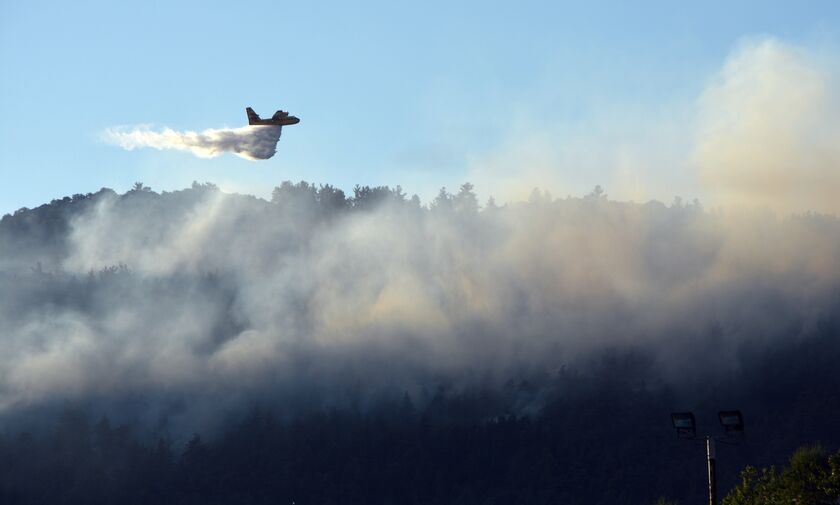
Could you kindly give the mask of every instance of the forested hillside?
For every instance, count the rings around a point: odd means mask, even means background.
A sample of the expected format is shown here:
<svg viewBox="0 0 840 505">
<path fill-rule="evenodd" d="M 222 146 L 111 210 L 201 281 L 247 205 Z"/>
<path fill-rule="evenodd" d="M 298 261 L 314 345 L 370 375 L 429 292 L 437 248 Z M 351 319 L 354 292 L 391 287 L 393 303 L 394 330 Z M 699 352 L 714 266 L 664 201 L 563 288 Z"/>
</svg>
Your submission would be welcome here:
<svg viewBox="0 0 840 505">
<path fill-rule="evenodd" d="M 738 407 L 746 417 L 747 435 L 737 446 L 719 446 L 718 472 L 722 494 L 735 486 L 744 465 L 783 464 L 796 447 L 819 443 L 834 452 L 840 444 L 840 220 L 817 214 L 786 216 L 704 209 L 699 203 L 614 202 L 599 188 L 584 197 L 555 198 L 536 189 L 528 202 L 480 205 L 469 183 L 424 205 L 397 187 L 356 187 L 352 196 L 334 187 L 284 182 L 268 200 L 222 192 L 210 183 L 159 194 L 140 184 L 122 195 L 107 189 L 17 211 L 0 219 L 0 503 L 651 503 L 662 496 L 687 505 L 705 503 L 705 463 L 702 445 L 675 439 L 668 413 L 693 409 L 703 432 L 719 433 L 715 412 Z"/>
</svg>

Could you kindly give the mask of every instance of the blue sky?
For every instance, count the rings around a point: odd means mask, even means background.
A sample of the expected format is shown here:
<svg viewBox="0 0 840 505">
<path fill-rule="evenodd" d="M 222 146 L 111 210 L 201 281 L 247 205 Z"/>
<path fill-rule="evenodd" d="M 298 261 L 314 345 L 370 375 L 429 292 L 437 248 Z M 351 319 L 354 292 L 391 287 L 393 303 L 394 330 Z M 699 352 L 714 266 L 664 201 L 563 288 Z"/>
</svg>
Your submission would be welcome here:
<svg viewBox="0 0 840 505">
<path fill-rule="evenodd" d="M 413 2 L 187 2 L 48 2 L 4 0 L 0 10 L 0 214 L 69 194 L 91 192 L 105 186 L 122 192 L 139 180 L 157 190 L 181 189 L 195 180 L 215 182 L 225 189 L 265 195 L 285 179 L 334 184 L 348 191 L 355 184 L 398 184 L 428 200 L 442 186 L 453 187 L 470 178 L 485 194 L 501 187 L 476 166 L 515 156 L 523 139 L 541 138 L 545 144 L 607 153 L 620 143 L 628 152 L 646 152 L 630 170 L 654 184 L 642 196 L 669 200 L 677 194 L 690 198 L 704 193 L 680 164 L 686 137 L 675 132 L 713 75 L 743 38 L 766 36 L 809 47 L 836 47 L 840 16 L 839 2 L 700 2 L 688 7 L 676 2 Z M 253 162 L 229 155 L 203 160 L 183 152 L 148 149 L 125 151 L 101 140 L 104 129 L 141 124 L 190 130 L 243 125 L 248 104 L 265 116 L 280 107 L 302 118 L 299 125 L 284 129 L 275 158 Z M 602 183 L 610 190 L 614 157 L 595 158 L 545 184 L 555 191 L 575 193 Z M 515 180 L 518 164 L 501 168 Z"/>
</svg>

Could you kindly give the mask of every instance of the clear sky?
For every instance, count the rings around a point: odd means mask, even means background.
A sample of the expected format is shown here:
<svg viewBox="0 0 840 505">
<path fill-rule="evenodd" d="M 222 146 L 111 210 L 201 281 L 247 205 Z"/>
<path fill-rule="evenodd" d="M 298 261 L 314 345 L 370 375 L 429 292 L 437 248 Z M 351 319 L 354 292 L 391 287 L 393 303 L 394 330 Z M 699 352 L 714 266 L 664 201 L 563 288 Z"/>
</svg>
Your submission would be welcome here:
<svg viewBox="0 0 840 505">
<path fill-rule="evenodd" d="M 638 196 L 670 200 L 676 194 L 689 198 L 703 194 L 679 165 L 685 153 L 680 126 L 711 77 L 743 38 L 767 36 L 809 47 L 837 47 L 840 2 L 703 1 L 687 7 L 684 2 L 468 2 L 102 1 L 51 2 L 4 0 L 0 4 L 0 213 L 47 202 L 53 198 L 110 187 L 121 192 L 139 180 L 156 190 L 181 189 L 195 180 L 215 182 L 225 189 L 267 196 L 274 186 L 287 179 L 333 184 L 349 191 L 354 184 L 398 184 L 428 200 L 443 184 L 450 188 L 470 179 L 484 197 L 536 163 L 554 171 L 557 151 L 608 153 L 585 160 L 574 154 L 556 165 L 562 176 L 545 180 L 551 190 L 575 194 L 600 183 L 610 190 L 618 172 L 650 182 Z M 282 107 L 302 119 L 299 125 L 285 128 L 274 158 L 254 162 L 229 155 L 204 160 L 184 152 L 147 149 L 126 151 L 101 140 L 103 130 L 117 126 L 149 125 L 189 131 L 246 124 L 244 108 L 249 105 L 265 116 Z M 554 155 L 535 161 L 533 143 L 554 146 Z M 616 188 L 620 195 L 635 197 L 633 189 Z"/>
</svg>

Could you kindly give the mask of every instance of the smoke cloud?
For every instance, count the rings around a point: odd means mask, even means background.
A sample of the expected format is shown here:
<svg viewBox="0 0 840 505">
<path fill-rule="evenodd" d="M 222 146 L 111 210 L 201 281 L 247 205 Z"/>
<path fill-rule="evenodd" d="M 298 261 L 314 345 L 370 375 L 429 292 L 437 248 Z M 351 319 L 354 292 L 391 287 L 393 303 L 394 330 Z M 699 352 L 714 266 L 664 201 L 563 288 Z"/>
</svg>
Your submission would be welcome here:
<svg viewBox="0 0 840 505">
<path fill-rule="evenodd" d="M 361 198 L 350 208 L 328 192 L 287 187 L 272 202 L 200 188 L 160 195 L 141 189 L 120 196 L 107 191 L 65 205 L 72 212 L 66 234 L 26 250 L 3 249 L 4 274 L 0 278 L 0 405 L 4 412 L 64 399 L 143 398 L 143 415 L 211 419 L 226 408 L 259 400 L 282 405 L 286 412 L 361 401 L 389 391 L 416 395 L 441 383 L 462 388 L 477 384 L 500 385 L 512 377 L 553 372 L 605 349 L 630 347 L 649 350 L 661 374 L 683 383 L 703 374 L 736 370 L 743 350 L 753 352 L 806 335 L 837 309 L 835 293 L 840 285 L 840 222 L 832 218 L 808 217 L 781 219 L 761 214 L 716 214 L 695 205 L 618 203 L 597 192 L 582 198 L 553 199 L 536 196 L 528 203 L 476 211 L 469 192 L 437 201 L 431 211 L 399 199 L 376 203 Z M 25 243 L 17 234 L 8 217 L 2 244 Z"/>
<path fill-rule="evenodd" d="M 620 199 L 671 201 L 674 195 L 700 199 L 714 207 L 766 209 L 785 214 L 810 211 L 829 213 L 840 213 L 840 201 L 835 194 L 840 184 L 840 64 L 836 49 L 794 45 L 777 39 L 763 37 L 741 41 L 691 99 L 681 97 L 668 101 L 666 92 L 653 103 L 609 104 L 574 121 L 538 120 L 518 122 L 507 129 L 502 141 L 469 157 L 468 179 L 499 199 L 525 199 L 534 187 L 546 188 L 556 195 L 579 194 L 600 183 Z"/>
<path fill-rule="evenodd" d="M 785 212 L 815 211 L 837 213 L 840 209 L 836 192 L 840 184 L 840 86 L 836 64 L 814 52 L 774 39 L 746 41 L 731 55 L 700 98 L 699 130 L 695 154 L 701 178 L 721 204 L 763 207 Z"/>
<path fill-rule="evenodd" d="M 807 214 L 783 217 L 741 209 L 709 212 L 699 204 L 612 201 L 598 188 L 586 196 L 557 199 L 535 190 L 528 201 L 480 210 L 469 185 L 455 195 L 443 192 L 427 209 L 396 190 L 359 187 L 351 200 L 333 187 L 283 184 L 270 200 L 224 193 L 209 185 L 160 195 L 141 187 L 122 195 L 106 190 L 3 218 L 0 237 L 0 414 L 68 399 L 90 399 L 106 404 L 130 399 L 152 423 L 159 416 L 191 423 L 216 417 L 224 409 L 258 401 L 281 405 L 285 411 L 362 403 L 379 394 L 407 391 L 416 397 L 441 384 L 460 389 L 479 384 L 499 387 L 514 376 L 543 377 L 609 349 L 643 349 L 662 380 L 688 385 L 709 374 L 735 373 L 746 357 L 817 333 L 840 309 L 840 222 L 835 216 Z M 702 177 L 726 202 L 801 210 L 835 211 L 838 170 L 836 92 L 831 75 L 801 51 L 775 41 L 762 41 L 737 50 L 702 96 L 702 118 L 696 153 Z M 145 146 L 188 150 L 202 157 L 228 151 L 259 160 L 273 155 L 280 128 L 248 127 L 231 130 L 109 132 L 110 139 L 127 149 Z"/>
<path fill-rule="evenodd" d="M 181 132 L 168 128 L 158 131 L 140 128 L 127 131 L 116 129 L 105 130 L 104 139 L 127 150 L 145 147 L 150 147 L 161 150 L 168 149 L 188 151 L 199 157 L 206 158 L 213 158 L 225 152 L 231 152 L 241 157 L 252 160 L 270 159 L 276 152 L 276 146 L 281 134 L 281 126 L 247 126 L 233 129 L 208 129 L 199 133 L 190 131 Z"/>
</svg>

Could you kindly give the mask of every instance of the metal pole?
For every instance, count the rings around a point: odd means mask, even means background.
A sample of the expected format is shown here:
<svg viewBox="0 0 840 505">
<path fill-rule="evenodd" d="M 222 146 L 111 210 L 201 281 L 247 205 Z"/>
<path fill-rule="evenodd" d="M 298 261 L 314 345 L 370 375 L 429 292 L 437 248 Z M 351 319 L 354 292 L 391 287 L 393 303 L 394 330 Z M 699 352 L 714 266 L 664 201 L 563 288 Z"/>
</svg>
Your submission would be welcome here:
<svg viewBox="0 0 840 505">
<path fill-rule="evenodd" d="M 707 461 L 708 469 L 708 481 L 709 505 L 717 505 L 716 477 L 715 466 L 716 462 L 715 443 L 713 436 L 706 436 L 706 443 Z"/>
</svg>

